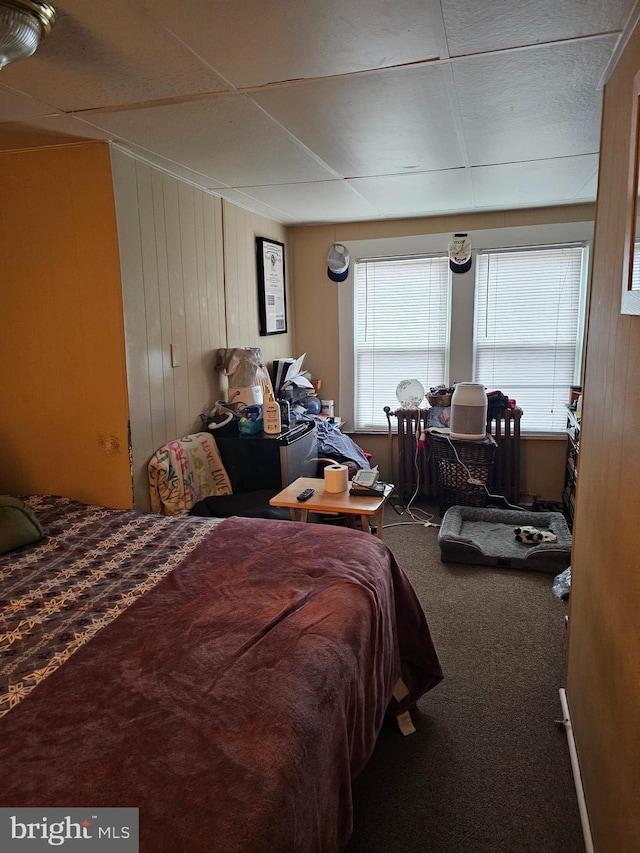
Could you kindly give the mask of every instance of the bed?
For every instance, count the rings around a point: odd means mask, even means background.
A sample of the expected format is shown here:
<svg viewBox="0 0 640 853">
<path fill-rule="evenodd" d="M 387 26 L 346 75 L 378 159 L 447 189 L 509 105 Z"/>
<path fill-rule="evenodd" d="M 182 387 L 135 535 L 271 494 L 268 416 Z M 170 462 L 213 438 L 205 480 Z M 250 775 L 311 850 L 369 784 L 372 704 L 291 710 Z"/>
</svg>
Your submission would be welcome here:
<svg viewBox="0 0 640 853">
<path fill-rule="evenodd" d="M 385 545 L 373 536 L 344 528 L 265 519 L 173 517 L 105 509 L 54 496 L 32 496 L 24 499 L 43 526 L 44 539 L 0 556 L 0 596 L 4 612 L 0 626 L 0 807 L 138 807 L 141 852 L 225 850 L 231 853 L 342 851 L 352 831 L 351 784 L 370 756 L 385 715 L 401 715 L 443 678 L 423 611 L 412 588 Z"/>
</svg>

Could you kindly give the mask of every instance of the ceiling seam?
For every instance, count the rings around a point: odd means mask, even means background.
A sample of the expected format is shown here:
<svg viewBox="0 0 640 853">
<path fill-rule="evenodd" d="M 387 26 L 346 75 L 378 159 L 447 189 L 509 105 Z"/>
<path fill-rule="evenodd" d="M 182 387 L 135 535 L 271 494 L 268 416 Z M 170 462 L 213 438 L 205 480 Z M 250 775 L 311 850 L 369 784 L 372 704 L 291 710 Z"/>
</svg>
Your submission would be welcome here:
<svg viewBox="0 0 640 853">
<path fill-rule="evenodd" d="M 85 115 L 127 111 L 153 108 L 216 98 L 229 98 L 258 94 L 277 89 L 313 85 L 327 81 L 339 81 L 359 77 L 388 74 L 409 70 L 453 65 L 457 63 L 477 58 L 488 58 L 535 50 L 543 50 L 551 47 L 600 39 L 620 34 L 620 30 L 607 32 L 514 47 L 453 56 L 426 58 L 421 60 L 389 66 L 361 70 L 317 77 L 310 77 L 279 81 L 273 81 L 258 85 L 239 87 L 235 87 L 231 90 L 199 92 L 188 95 L 180 95 L 132 103 L 114 104 L 106 106 L 65 110 L 53 107 L 58 114 L 81 117 Z M 31 96 L 15 88 L 14 93 L 30 98 Z"/>
</svg>

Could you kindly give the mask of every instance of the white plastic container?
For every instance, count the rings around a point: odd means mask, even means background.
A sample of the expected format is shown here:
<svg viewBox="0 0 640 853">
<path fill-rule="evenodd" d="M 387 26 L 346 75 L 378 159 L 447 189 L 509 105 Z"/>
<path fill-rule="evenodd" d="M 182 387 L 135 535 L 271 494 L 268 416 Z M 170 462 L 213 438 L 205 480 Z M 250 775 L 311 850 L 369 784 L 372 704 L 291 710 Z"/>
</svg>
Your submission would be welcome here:
<svg viewBox="0 0 640 853">
<path fill-rule="evenodd" d="M 460 382 L 455 385 L 451 403 L 450 430 L 451 438 L 466 440 L 483 440 L 486 435 L 487 397 L 484 386 L 478 383 L 466 382 Z"/>
<path fill-rule="evenodd" d="M 321 400 L 321 415 L 328 417 L 334 417 L 335 412 L 334 409 L 334 400 Z"/>
<path fill-rule="evenodd" d="M 263 408 L 264 432 L 268 435 L 278 435 L 282 432 L 281 411 L 279 403 L 275 400 L 272 394 L 268 391 L 266 403 Z"/>
</svg>

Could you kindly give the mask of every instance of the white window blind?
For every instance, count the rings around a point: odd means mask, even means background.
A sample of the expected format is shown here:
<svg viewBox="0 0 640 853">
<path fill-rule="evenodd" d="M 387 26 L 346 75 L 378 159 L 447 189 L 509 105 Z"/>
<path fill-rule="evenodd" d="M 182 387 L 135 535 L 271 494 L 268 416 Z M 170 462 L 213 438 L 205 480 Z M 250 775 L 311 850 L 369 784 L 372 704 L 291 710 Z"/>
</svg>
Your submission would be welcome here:
<svg viewBox="0 0 640 853">
<path fill-rule="evenodd" d="M 518 250 L 482 252 L 477 257 L 476 300 L 474 327 L 474 381 L 481 382 L 490 390 L 499 390 L 516 401 L 523 411 L 522 432 L 561 432 L 566 428 L 566 409 L 570 386 L 576 382 L 584 252 L 583 246 L 572 245 Z"/>
<path fill-rule="evenodd" d="M 449 289 L 448 256 L 440 255 L 427 257 L 362 260 L 355 264 L 354 311 L 354 417 L 356 430 L 378 430 L 387 428 L 384 406 L 395 408 L 399 405 L 394 391 L 402 379 L 417 379 L 427 388 L 445 381 L 447 357 Z"/>
<path fill-rule="evenodd" d="M 640 291 L 640 241 L 635 241 L 634 246 L 632 269 L 631 290 L 634 291 Z"/>
</svg>

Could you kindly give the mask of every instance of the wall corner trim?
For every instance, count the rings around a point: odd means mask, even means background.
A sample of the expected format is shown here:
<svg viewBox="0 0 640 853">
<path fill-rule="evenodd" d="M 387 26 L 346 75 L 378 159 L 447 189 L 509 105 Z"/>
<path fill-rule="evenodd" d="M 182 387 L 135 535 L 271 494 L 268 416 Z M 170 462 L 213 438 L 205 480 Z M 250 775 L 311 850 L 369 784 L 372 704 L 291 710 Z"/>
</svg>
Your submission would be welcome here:
<svg viewBox="0 0 640 853">
<path fill-rule="evenodd" d="M 580 816 L 584 839 L 586 853 L 594 853 L 594 849 L 590 826 L 586 801 L 583 788 L 581 775 L 570 715 L 567 697 L 565 689 L 561 688 L 559 691 L 563 715 L 563 719 L 559 722 L 564 726 L 566 731 L 575 786 L 578 802 Z"/>
</svg>

